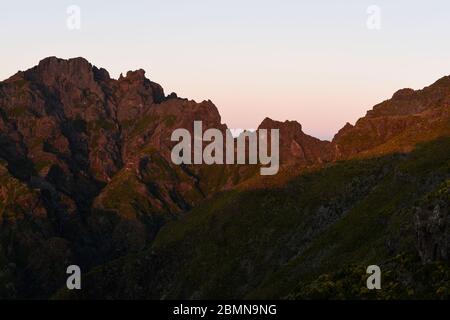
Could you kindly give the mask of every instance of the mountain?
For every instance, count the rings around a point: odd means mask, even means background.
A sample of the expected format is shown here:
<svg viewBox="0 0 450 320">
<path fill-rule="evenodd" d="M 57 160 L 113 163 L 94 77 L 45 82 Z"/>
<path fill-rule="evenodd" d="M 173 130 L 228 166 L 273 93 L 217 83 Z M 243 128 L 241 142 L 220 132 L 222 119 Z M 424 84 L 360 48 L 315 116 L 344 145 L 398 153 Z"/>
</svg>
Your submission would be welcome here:
<svg viewBox="0 0 450 320">
<path fill-rule="evenodd" d="M 169 141 L 174 128 L 186 128 L 192 133 L 194 120 L 202 120 L 204 128 L 227 129 L 212 101 L 197 102 L 180 98 L 174 93 L 167 96 L 161 86 L 147 79 L 143 70 L 132 71 L 113 80 L 105 69 L 95 67 L 83 58 L 65 60 L 52 57 L 43 60 L 35 67 L 17 74 L 0 83 L 0 267 L 0 297 L 41 298 L 191 298 L 357 298 L 448 297 L 450 290 L 448 280 L 427 281 L 427 271 L 448 279 L 449 240 L 450 118 L 450 77 L 446 77 L 421 90 L 401 89 L 390 99 L 376 106 L 354 125 L 346 124 L 331 141 L 322 141 L 304 133 L 300 124 L 294 121 L 280 122 L 266 118 L 257 129 L 280 129 L 280 170 L 276 176 L 260 176 L 257 165 L 174 165 L 169 155 L 175 142 Z M 359 279 L 365 275 L 363 265 L 369 263 L 382 265 L 389 273 L 388 289 L 379 294 L 353 288 L 348 279 Z M 65 292 L 66 266 L 77 263 L 87 273 L 82 292 Z M 414 276 L 420 288 L 412 289 Z"/>
<path fill-rule="evenodd" d="M 403 89 L 395 93 L 392 98 L 377 105 L 372 110 L 368 111 L 366 116 L 358 120 L 354 126 L 347 124 L 334 136 L 333 143 L 337 158 L 347 159 L 357 156 L 370 156 L 381 155 L 392 152 L 411 151 L 417 143 L 430 141 L 449 133 L 450 98 L 450 77 L 444 77 L 432 85 L 421 90 Z"/>
<path fill-rule="evenodd" d="M 161 225 L 188 210 L 216 187 L 213 180 L 204 179 L 206 169 L 175 166 L 170 160 L 171 141 L 170 136 L 174 128 L 191 126 L 194 119 L 202 118 L 204 127 L 221 127 L 220 116 L 215 106 L 209 101 L 198 103 L 178 98 L 173 94 L 167 98 L 159 85 L 145 78 L 143 70 L 129 72 L 117 80 L 111 79 L 106 70 L 97 68 L 82 58 L 66 60 L 49 57 L 30 70 L 18 73 L 0 84 L 0 159 L 7 179 L 13 179 L 37 198 L 32 204 L 9 198 L 16 192 L 4 185 L 2 203 L 11 203 L 12 209 L 4 210 L 0 216 L 4 222 L 1 235 L 9 238 L 6 252 L 27 252 L 22 261 L 13 264 L 24 266 L 19 272 L 24 279 L 41 273 L 44 282 L 55 276 L 47 270 L 54 265 L 64 265 L 68 261 L 76 261 L 86 269 L 127 253 L 140 250 L 153 238 Z M 32 259 L 27 254 L 44 250 L 55 243 L 65 252 L 49 259 L 38 253 L 36 266 L 30 266 Z M 29 291 L 45 292 L 39 287 Z M 23 241 L 28 237 L 34 241 Z"/>
</svg>

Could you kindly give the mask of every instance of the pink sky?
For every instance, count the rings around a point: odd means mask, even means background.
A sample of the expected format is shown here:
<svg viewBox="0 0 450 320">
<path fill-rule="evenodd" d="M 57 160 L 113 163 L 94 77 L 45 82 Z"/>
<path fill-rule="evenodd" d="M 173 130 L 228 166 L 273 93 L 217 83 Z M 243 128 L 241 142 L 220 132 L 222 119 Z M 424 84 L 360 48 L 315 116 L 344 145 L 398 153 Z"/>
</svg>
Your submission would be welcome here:
<svg viewBox="0 0 450 320">
<path fill-rule="evenodd" d="M 88 1 L 44 0 L 40 2 L 5 2 L 0 5 L 0 35 L 2 42 L 0 53 L 0 79 L 5 79 L 17 71 L 31 67 L 44 57 L 55 56 L 65 58 L 83 56 L 97 66 L 106 67 L 114 77 L 129 70 L 141 68 L 145 69 L 149 78 L 163 85 L 167 94 L 174 91 L 180 96 L 198 100 L 211 99 L 217 106 L 224 122 L 233 128 L 255 128 L 266 116 L 278 120 L 297 120 L 302 124 L 305 132 L 323 139 L 330 139 L 347 121 L 353 123 L 375 104 L 391 97 L 396 90 L 406 87 L 419 89 L 450 73 L 450 42 L 446 41 L 450 27 L 450 2 L 441 0 L 434 0 L 431 6 L 429 2 L 414 0 L 376 1 L 381 13 L 381 30 L 367 29 L 367 8 L 374 3 L 364 0 L 350 0 L 343 2 L 327 0 L 305 2 L 290 0 L 279 1 L 261 0 L 214 2 L 204 0 L 180 1 Z M 81 29 L 72 31 L 67 28 L 67 7 L 75 3 L 81 10 Z"/>
</svg>

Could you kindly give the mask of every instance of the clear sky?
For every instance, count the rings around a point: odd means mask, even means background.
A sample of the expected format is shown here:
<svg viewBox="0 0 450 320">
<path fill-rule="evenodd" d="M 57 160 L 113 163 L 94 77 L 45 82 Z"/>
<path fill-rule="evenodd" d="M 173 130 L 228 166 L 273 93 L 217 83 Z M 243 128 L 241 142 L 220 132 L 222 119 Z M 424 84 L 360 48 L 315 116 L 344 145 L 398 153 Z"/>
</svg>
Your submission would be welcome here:
<svg viewBox="0 0 450 320">
<path fill-rule="evenodd" d="M 329 139 L 348 121 L 353 123 L 375 104 L 391 97 L 396 90 L 404 87 L 421 88 L 450 73 L 450 0 L 321 0 L 311 1 L 289 0 L 151 0 L 145 1 L 75 0 L 5 1 L 0 2 L 0 79 L 5 79 L 17 71 L 29 68 L 48 55 L 66 58 L 83 56 L 95 65 L 108 69 L 114 78 L 128 70 L 144 68 L 149 78 L 163 86 L 167 94 L 174 91 L 180 96 L 198 100 L 211 99 L 218 107 L 224 122 L 233 128 L 254 128 L 267 116 L 277 120 L 296 120 L 302 123 L 305 132 L 323 139 Z M 67 27 L 67 7 L 77 5 L 81 10 L 81 29 L 71 30 Z M 375 4 L 381 11 L 380 30 L 367 28 L 368 8 Z"/>
</svg>

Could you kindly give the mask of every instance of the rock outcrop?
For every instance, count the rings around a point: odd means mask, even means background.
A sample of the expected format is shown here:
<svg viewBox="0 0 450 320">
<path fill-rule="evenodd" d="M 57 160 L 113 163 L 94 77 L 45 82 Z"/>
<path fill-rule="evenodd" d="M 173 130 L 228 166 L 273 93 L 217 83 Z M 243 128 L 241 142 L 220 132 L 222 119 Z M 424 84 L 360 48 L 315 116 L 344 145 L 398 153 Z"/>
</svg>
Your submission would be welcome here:
<svg viewBox="0 0 450 320">
<path fill-rule="evenodd" d="M 279 133 L 280 139 L 279 143 L 280 147 L 280 161 L 282 165 L 305 165 L 320 164 L 326 162 L 330 162 L 333 158 L 331 146 L 331 143 L 327 141 L 323 141 L 305 134 L 302 130 L 301 124 L 295 121 L 287 121 L 283 122 L 275 121 L 266 117 L 257 129 L 279 129 Z"/>
<path fill-rule="evenodd" d="M 366 116 L 358 120 L 354 126 L 347 123 L 335 136 L 332 142 L 335 152 L 335 159 L 346 159 L 363 155 L 380 155 L 392 152 L 398 152 L 409 151 L 418 143 L 432 140 L 438 137 L 450 134 L 450 77 L 444 77 L 432 85 L 421 90 L 403 89 L 395 93 L 392 98 L 377 105 L 371 110 L 367 112 Z"/>
<path fill-rule="evenodd" d="M 446 260 L 447 262 L 450 258 L 450 217 L 449 213 L 450 207 L 450 181 L 448 181 L 436 191 L 432 193 L 422 200 L 420 206 L 415 208 L 415 221 L 417 244 L 417 249 L 423 263 L 429 263 L 435 261 Z"/>
</svg>

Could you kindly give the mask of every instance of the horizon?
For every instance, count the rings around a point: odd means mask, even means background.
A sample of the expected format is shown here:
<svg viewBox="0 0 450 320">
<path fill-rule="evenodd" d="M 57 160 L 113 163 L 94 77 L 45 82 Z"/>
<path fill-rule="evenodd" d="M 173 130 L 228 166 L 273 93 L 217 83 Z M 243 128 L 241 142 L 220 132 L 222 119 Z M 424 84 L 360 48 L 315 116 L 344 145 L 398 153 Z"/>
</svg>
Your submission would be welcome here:
<svg viewBox="0 0 450 320">
<path fill-rule="evenodd" d="M 450 45 L 442 40 L 450 24 L 444 13 L 450 9 L 450 4 L 440 0 L 434 1 L 432 6 L 416 1 L 351 1 L 342 6 L 329 0 L 318 3 L 303 4 L 288 0 L 281 4 L 274 1 L 212 4 L 199 0 L 186 4 L 180 1 L 168 3 L 135 1 L 124 5 L 116 1 L 90 3 L 86 1 L 47 1 L 40 3 L 3 3 L 0 12 L 0 32 L 6 44 L 0 53 L 2 64 L 0 79 L 6 79 L 19 71 L 32 67 L 45 57 L 54 56 L 65 58 L 82 56 L 95 66 L 106 68 L 114 79 L 129 70 L 145 69 L 147 78 L 162 85 L 166 93 L 176 92 L 179 96 L 197 101 L 210 100 L 218 107 L 223 121 L 231 128 L 251 129 L 257 127 L 266 116 L 277 121 L 294 120 L 301 124 L 305 133 L 323 140 L 329 140 L 348 122 L 353 124 L 375 105 L 390 98 L 398 90 L 404 88 L 420 89 L 449 74 L 450 64 L 444 53 L 448 51 Z M 71 30 L 66 26 L 70 4 L 80 8 L 80 29 Z M 367 25 L 372 4 L 380 8 L 380 28 L 372 30 Z"/>
</svg>

